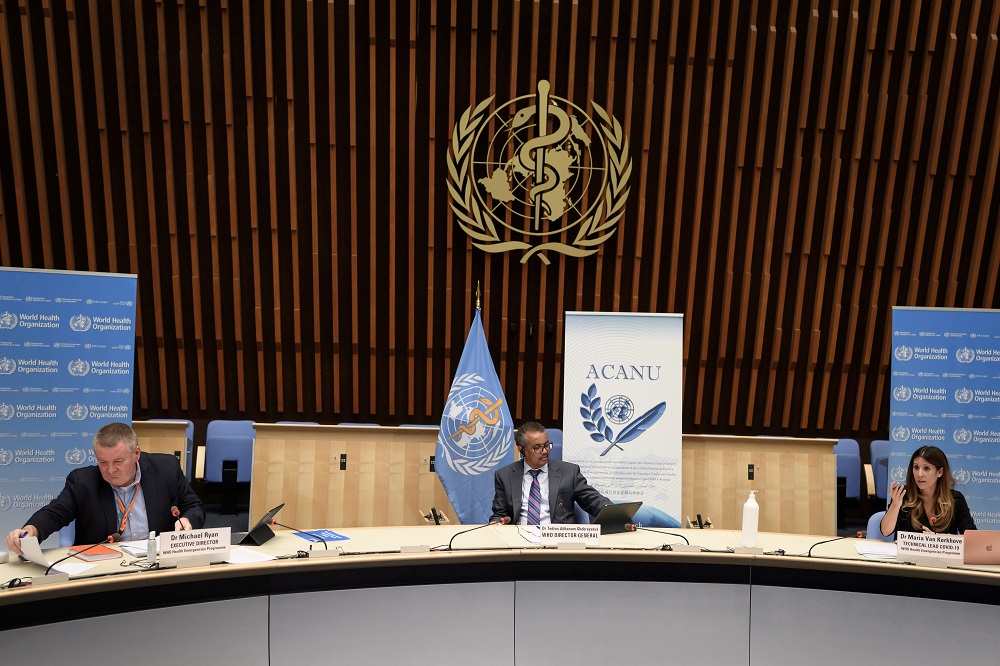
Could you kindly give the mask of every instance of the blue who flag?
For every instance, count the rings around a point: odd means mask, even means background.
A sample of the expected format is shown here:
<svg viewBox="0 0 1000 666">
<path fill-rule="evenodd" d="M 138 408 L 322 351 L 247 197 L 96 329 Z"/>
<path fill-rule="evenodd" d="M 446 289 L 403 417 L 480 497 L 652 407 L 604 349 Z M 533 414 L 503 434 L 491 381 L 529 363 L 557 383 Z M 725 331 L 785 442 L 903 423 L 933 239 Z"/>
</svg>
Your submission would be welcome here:
<svg viewBox="0 0 1000 666">
<path fill-rule="evenodd" d="M 489 519 L 494 492 L 494 469 L 512 460 L 513 422 L 487 344 L 478 307 L 443 412 L 436 450 L 436 471 L 462 524 L 485 524 Z"/>
</svg>

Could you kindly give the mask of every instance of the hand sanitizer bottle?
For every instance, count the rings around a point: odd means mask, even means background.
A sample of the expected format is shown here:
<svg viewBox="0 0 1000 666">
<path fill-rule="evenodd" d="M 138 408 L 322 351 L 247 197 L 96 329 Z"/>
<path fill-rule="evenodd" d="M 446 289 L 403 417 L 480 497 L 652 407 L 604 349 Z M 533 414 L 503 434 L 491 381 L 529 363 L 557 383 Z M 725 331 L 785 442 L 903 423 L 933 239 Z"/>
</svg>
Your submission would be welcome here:
<svg viewBox="0 0 1000 666">
<path fill-rule="evenodd" d="M 147 543 L 147 562 L 150 566 L 156 564 L 157 558 L 157 554 L 156 535 L 155 531 L 150 531 Z"/>
<path fill-rule="evenodd" d="M 759 506 L 755 498 L 756 490 L 751 490 L 747 501 L 744 505 L 743 511 L 742 530 L 742 546 L 750 548 L 755 547 L 757 542 L 759 510 Z"/>
</svg>

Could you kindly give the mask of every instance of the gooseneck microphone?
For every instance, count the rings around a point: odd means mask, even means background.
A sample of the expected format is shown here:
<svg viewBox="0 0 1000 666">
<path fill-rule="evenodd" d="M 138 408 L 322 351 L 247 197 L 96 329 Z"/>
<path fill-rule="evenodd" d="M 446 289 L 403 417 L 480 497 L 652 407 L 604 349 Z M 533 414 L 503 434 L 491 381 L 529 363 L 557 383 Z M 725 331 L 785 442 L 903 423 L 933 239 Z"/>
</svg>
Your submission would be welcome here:
<svg viewBox="0 0 1000 666">
<path fill-rule="evenodd" d="M 685 544 L 690 545 L 690 541 L 685 537 L 683 535 L 650 528 L 642 527 L 642 524 L 632 523 L 627 523 L 624 525 L 625 531 L 633 532 L 638 530 L 647 531 L 677 537 L 683 540 Z"/>
<path fill-rule="evenodd" d="M 505 516 L 496 521 L 474 527 L 457 533 L 452 536 L 445 550 L 449 551 L 453 550 L 452 546 L 453 542 L 457 536 L 489 526 L 498 524 L 502 525 L 511 523 L 511 518 Z"/>
<path fill-rule="evenodd" d="M 44 573 L 47 576 L 56 565 L 76 555 L 84 553 L 100 545 L 103 545 L 111 543 L 117 543 L 122 541 L 122 535 L 119 531 L 111 535 L 110 535 L 104 540 L 87 547 L 79 551 L 71 553 L 51 563 Z"/>
<path fill-rule="evenodd" d="M 275 525 L 303 534 L 307 535 L 316 541 L 323 544 L 325 550 L 329 550 L 327 543 L 324 539 L 310 532 L 304 530 L 300 530 L 277 522 L 276 520 L 272 519 L 270 524 Z"/>
<path fill-rule="evenodd" d="M 850 537 L 844 536 L 840 536 L 838 537 L 824 540 L 814 543 L 809 549 L 805 557 L 811 557 L 812 550 L 817 546 L 823 544 L 832 542 L 844 539 Z"/>
<path fill-rule="evenodd" d="M 175 504 L 170 507 L 170 512 L 175 521 L 175 524 L 180 521 L 181 516 L 181 512 Z M 181 530 L 179 531 L 184 531 L 183 523 L 181 523 Z"/>
<path fill-rule="evenodd" d="M 435 507 L 432 506 L 430 510 L 432 517 L 436 526 L 441 524 L 440 519 L 440 515 L 437 511 Z"/>
</svg>

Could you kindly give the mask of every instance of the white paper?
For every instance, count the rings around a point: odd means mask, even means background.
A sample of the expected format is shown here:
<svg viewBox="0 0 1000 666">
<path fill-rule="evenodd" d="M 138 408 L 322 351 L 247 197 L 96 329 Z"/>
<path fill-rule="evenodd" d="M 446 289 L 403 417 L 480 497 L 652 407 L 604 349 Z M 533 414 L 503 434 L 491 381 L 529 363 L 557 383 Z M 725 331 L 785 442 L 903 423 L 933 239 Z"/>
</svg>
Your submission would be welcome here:
<svg viewBox="0 0 1000 666">
<path fill-rule="evenodd" d="M 21 537 L 21 548 L 25 558 L 34 563 L 38 564 L 47 568 L 50 564 L 46 559 L 40 547 L 37 537 L 29 536 Z"/>
<path fill-rule="evenodd" d="M 32 562 L 48 569 L 50 564 L 41 550 L 37 537 L 29 537 L 21 538 L 21 547 L 25 557 Z M 94 563 L 84 562 L 71 558 L 52 567 L 52 572 L 65 573 L 71 576 L 78 575 L 98 565 Z"/>
<path fill-rule="evenodd" d="M 233 547 L 230 551 L 229 558 L 225 561 L 229 563 L 240 564 L 254 563 L 278 559 L 274 556 L 247 548 L 241 547 Z"/>
<path fill-rule="evenodd" d="M 129 541 L 121 542 L 120 547 L 122 551 L 136 557 L 146 557 L 148 553 L 147 540 L 135 540 L 133 541 Z M 159 534 L 155 537 L 157 553 L 159 551 Z"/>
<path fill-rule="evenodd" d="M 53 572 L 65 573 L 71 576 L 77 576 L 97 566 L 99 564 L 77 560 L 76 558 L 71 558 L 52 567 Z"/>
<path fill-rule="evenodd" d="M 868 558 L 879 559 L 894 559 L 898 556 L 895 542 L 888 542 L 872 539 L 859 540 L 854 543 L 856 551 L 861 555 Z"/>
</svg>

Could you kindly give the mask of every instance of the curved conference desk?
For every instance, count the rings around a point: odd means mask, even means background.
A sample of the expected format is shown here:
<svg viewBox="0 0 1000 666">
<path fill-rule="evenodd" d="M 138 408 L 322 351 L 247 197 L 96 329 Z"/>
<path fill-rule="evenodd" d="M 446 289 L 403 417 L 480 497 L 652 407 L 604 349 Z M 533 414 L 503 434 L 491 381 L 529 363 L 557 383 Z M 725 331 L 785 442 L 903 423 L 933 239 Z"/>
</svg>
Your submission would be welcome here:
<svg viewBox="0 0 1000 666">
<path fill-rule="evenodd" d="M 680 539 L 652 531 L 602 536 L 601 549 L 542 549 L 526 540 L 516 526 L 490 526 L 455 537 L 452 552 L 399 553 L 400 547 L 444 545 L 465 527 L 343 528 L 342 556 L 137 572 L 112 560 L 67 583 L 0 590 L 1 637 L 7 654 L 45 663 L 122 659 L 150 663 L 456 663 L 497 664 L 664 663 L 850 663 L 919 658 L 920 662 L 995 663 L 1000 644 L 1000 567 L 932 568 L 861 559 L 851 539 L 816 545 L 811 558 L 803 555 L 823 537 L 762 533 L 759 545 L 771 554 L 781 548 L 786 554 L 744 555 L 725 551 L 739 545 L 739 534 L 726 530 L 677 530 L 712 552 L 676 553 L 659 549 Z M 258 551 L 289 556 L 309 547 L 305 539 L 281 531 Z M 33 564 L 0 564 L 1 581 L 42 575 L 42 568 Z"/>
</svg>

